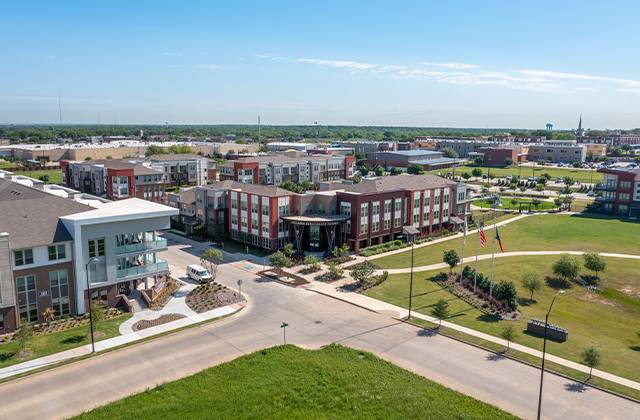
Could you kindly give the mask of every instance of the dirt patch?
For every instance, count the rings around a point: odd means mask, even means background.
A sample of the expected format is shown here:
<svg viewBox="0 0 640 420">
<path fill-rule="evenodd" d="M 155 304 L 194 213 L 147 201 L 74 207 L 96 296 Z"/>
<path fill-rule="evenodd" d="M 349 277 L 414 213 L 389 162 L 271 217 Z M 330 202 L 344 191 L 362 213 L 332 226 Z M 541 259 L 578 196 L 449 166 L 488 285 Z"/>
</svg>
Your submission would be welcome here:
<svg viewBox="0 0 640 420">
<path fill-rule="evenodd" d="M 500 318 L 501 320 L 510 321 L 518 321 L 522 319 L 522 314 L 518 311 L 514 311 L 510 313 L 504 313 L 500 314 Z"/>
<path fill-rule="evenodd" d="M 29 350 L 24 350 L 26 351 L 21 351 L 18 353 L 18 357 L 22 359 L 32 357 L 34 354 L 34 352 Z"/>
<path fill-rule="evenodd" d="M 640 297 L 640 287 L 626 287 L 619 290 L 622 293 L 632 297 Z"/>
<path fill-rule="evenodd" d="M 512 348 L 503 348 L 502 350 L 501 348 L 501 353 L 506 354 L 511 354 L 515 353 L 515 350 Z"/>
<path fill-rule="evenodd" d="M 186 318 L 186 315 L 180 314 L 164 314 L 159 317 L 155 319 L 151 320 L 142 320 L 135 323 L 132 327 L 133 331 L 138 331 L 157 326 L 167 323 L 175 321 L 181 319 Z"/>
<path fill-rule="evenodd" d="M 597 378 L 594 377 L 584 376 L 582 377 L 583 381 L 590 383 L 595 383 L 597 382 Z"/>
<path fill-rule="evenodd" d="M 93 337 L 96 338 L 100 338 L 105 336 L 106 334 L 103 332 L 101 332 L 97 331 L 93 333 Z"/>
<path fill-rule="evenodd" d="M 590 302 L 597 303 L 610 306 L 616 306 L 615 303 L 610 300 L 593 293 L 587 293 L 576 297 L 579 299 L 584 300 Z"/>
</svg>

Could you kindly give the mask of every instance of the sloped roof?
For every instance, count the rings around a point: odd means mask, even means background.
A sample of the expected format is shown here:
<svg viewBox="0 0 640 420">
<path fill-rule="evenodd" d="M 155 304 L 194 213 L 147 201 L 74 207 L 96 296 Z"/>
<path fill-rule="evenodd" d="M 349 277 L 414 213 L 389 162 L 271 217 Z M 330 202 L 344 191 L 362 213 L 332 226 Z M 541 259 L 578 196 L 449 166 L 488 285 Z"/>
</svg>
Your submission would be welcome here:
<svg viewBox="0 0 640 420">
<path fill-rule="evenodd" d="M 431 174 L 419 175 L 399 174 L 401 175 L 380 177 L 369 179 L 363 179 L 359 184 L 353 184 L 331 183 L 331 190 L 342 189 L 350 192 L 361 193 L 361 194 L 396 190 L 401 189 L 413 191 L 414 190 L 421 190 L 446 186 L 450 183 L 445 179 Z"/>
<path fill-rule="evenodd" d="M 0 228 L 0 232 L 8 232 L 10 236 L 11 248 L 18 249 L 69 241 L 74 240 L 60 220 L 60 217 L 95 210 L 94 208 L 69 199 L 60 197 L 14 182 L 0 179 Z"/>
</svg>

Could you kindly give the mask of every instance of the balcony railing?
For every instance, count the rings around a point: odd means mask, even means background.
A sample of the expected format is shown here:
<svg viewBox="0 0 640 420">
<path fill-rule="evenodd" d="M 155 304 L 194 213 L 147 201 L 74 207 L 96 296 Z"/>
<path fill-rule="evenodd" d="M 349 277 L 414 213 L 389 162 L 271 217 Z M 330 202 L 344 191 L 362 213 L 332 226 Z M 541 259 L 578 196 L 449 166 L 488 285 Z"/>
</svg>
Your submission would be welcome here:
<svg viewBox="0 0 640 420">
<path fill-rule="evenodd" d="M 617 186 L 615 182 L 608 182 L 604 184 L 597 187 L 596 190 L 615 191 Z"/>
<path fill-rule="evenodd" d="M 601 197 L 596 197 L 594 201 L 597 202 L 611 202 L 611 203 L 615 202 L 615 197 L 609 197 L 603 196 Z"/>
<path fill-rule="evenodd" d="M 167 270 L 168 266 L 167 262 L 157 257 L 158 262 L 135 267 L 130 267 L 125 269 L 117 270 L 117 278 L 121 278 L 138 275 L 143 275 L 148 273 L 152 273 L 160 271 Z"/>
<path fill-rule="evenodd" d="M 130 244 L 116 247 L 116 255 L 122 254 L 148 250 L 150 249 L 163 248 L 167 247 L 167 239 L 158 239 L 160 240 L 143 242 L 135 244 Z"/>
</svg>

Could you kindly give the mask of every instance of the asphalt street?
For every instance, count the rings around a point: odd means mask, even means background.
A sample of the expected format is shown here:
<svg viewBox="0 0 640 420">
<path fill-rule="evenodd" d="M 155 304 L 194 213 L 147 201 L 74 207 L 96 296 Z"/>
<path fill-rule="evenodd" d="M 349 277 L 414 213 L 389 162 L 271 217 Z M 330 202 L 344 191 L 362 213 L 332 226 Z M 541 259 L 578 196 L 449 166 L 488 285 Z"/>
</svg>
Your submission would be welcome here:
<svg viewBox="0 0 640 420">
<path fill-rule="evenodd" d="M 369 351 L 404 368 L 501 408 L 523 418 L 536 418 L 540 375 L 540 370 L 469 345 L 423 330 L 388 317 L 308 290 L 290 287 L 260 279 L 244 269 L 263 260 L 227 263 L 218 281 L 235 290 L 237 279 L 243 279 L 242 292 L 248 299 L 248 306 L 235 316 L 41 373 L 0 385 L 0 418 L 23 419 L 52 419 L 68 417 L 146 389 L 160 383 L 177 379 L 259 349 L 284 343 L 281 322 L 288 322 L 287 342 L 311 348 L 334 342 Z M 640 404 L 547 372 L 543 397 L 543 419 L 640 419 Z M 189 245 L 181 245 L 171 240 L 169 250 L 161 255 L 176 269 L 198 262 L 201 251 Z"/>
</svg>

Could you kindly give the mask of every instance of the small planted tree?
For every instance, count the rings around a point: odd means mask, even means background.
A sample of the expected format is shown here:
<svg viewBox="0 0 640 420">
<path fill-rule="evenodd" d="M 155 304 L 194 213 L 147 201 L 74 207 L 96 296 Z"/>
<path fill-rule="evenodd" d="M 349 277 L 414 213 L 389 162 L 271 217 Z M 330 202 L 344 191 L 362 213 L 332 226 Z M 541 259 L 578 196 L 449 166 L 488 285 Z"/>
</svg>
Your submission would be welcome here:
<svg viewBox="0 0 640 420">
<path fill-rule="evenodd" d="M 580 269 L 580 265 L 577 259 L 569 254 L 568 253 L 564 253 L 559 260 L 555 262 L 552 266 L 553 273 L 565 279 L 572 281 L 579 275 Z"/>
<path fill-rule="evenodd" d="M 533 301 L 533 295 L 535 291 L 541 291 L 544 287 L 544 280 L 541 274 L 537 272 L 532 270 L 528 270 L 523 273 L 521 279 L 521 284 L 524 289 L 531 293 L 531 298 L 528 300 Z"/>
<path fill-rule="evenodd" d="M 373 274 L 374 268 L 369 262 L 365 261 L 364 263 L 356 265 L 351 271 L 351 277 L 355 280 L 362 284 L 366 283 L 367 279 Z"/>
<path fill-rule="evenodd" d="M 470 179 L 472 175 L 468 172 L 465 172 L 461 175 L 465 180 L 469 180 Z"/>
<path fill-rule="evenodd" d="M 270 265 L 273 267 L 278 268 L 279 273 L 282 274 L 282 268 L 289 267 L 292 263 L 290 259 L 282 252 L 279 250 L 270 256 Z"/>
<path fill-rule="evenodd" d="M 532 198 L 532 203 L 535 207 L 537 210 L 540 204 L 541 204 L 541 200 L 539 199 L 534 198 L 533 200 Z"/>
<path fill-rule="evenodd" d="M 217 242 L 220 242 L 222 245 L 226 239 L 227 241 L 229 236 L 227 231 L 224 225 L 220 224 L 214 226 L 212 232 L 213 239 Z"/>
<path fill-rule="evenodd" d="M 42 314 L 44 319 L 44 320 L 47 324 L 48 327 L 50 327 L 51 323 L 53 320 L 55 315 L 53 310 L 49 307 L 48 306 Z"/>
<path fill-rule="evenodd" d="M 598 273 L 606 271 L 607 263 L 604 257 L 598 252 L 590 251 L 583 254 L 583 257 L 585 261 L 584 266 L 587 269 L 596 273 L 596 278 L 598 278 Z"/>
<path fill-rule="evenodd" d="M 504 162 L 505 166 L 508 166 L 513 165 L 513 159 L 511 158 L 506 158 Z"/>
<path fill-rule="evenodd" d="M 452 274 L 452 270 L 457 266 L 460 259 L 456 251 L 454 250 L 450 250 L 448 251 L 444 251 L 443 256 L 443 262 L 450 266 L 450 274 Z"/>
<path fill-rule="evenodd" d="M 193 226 L 193 230 L 194 234 L 201 238 L 203 237 L 206 231 L 206 226 L 202 218 L 198 218 L 196 221 L 195 225 Z"/>
<path fill-rule="evenodd" d="M 592 378 L 592 372 L 593 368 L 596 368 L 601 365 L 601 355 L 599 351 L 593 346 L 591 346 L 583 351 L 581 355 L 581 363 L 585 365 L 590 368 L 590 372 L 587 381 Z"/>
<path fill-rule="evenodd" d="M 436 318 L 440 321 L 439 326 L 441 328 L 441 323 L 443 319 L 447 318 L 449 315 L 449 303 L 444 299 L 439 299 L 433 307 L 431 311 L 431 315 Z"/>
<path fill-rule="evenodd" d="M 98 331 L 97 326 L 100 321 L 104 320 L 105 316 L 105 312 L 102 306 L 102 300 L 97 300 L 91 304 L 91 309 L 90 307 L 91 313 L 92 321 L 94 332 L 94 337 L 98 337 Z"/>
<path fill-rule="evenodd" d="M 220 273 L 219 264 L 223 259 L 223 256 L 220 250 L 214 249 L 209 249 L 201 255 L 200 260 L 201 264 L 209 273 L 211 277 L 211 281 L 215 282 Z"/>
<path fill-rule="evenodd" d="M 309 255 L 304 258 L 304 264 L 308 266 L 309 271 L 313 271 L 314 272 L 319 270 L 320 269 L 320 265 L 316 256 L 312 254 Z"/>
<path fill-rule="evenodd" d="M 13 335 L 17 339 L 20 344 L 22 348 L 23 355 L 27 350 L 27 346 L 30 340 L 34 333 L 32 325 L 23 317 L 20 324 L 20 329 Z"/>
<path fill-rule="evenodd" d="M 376 176 L 382 176 L 384 172 L 384 168 L 380 165 L 376 165 L 374 168 L 374 173 L 375 171 Z"/>
<path fill-rule="evenodd" d="M 472 171 L 472 175 L 477 178 L 482 176 L 483 174 L 482 169 L 480 168 L 474 168 Z"/>
<path fill-rule="evenodd" d="M 329 266 L 329 271 L 331 275 L 334 279 L 338 279 L 341 278 L 344 274 L 344 270 L 340 265 L 335 262 L 331 262 L 327 265 Z"/>
<path fill-rule="evenodd" d="M 500 334 L 500 337 L 505 340 L 506 340 L 508 345 L 507 350 L 508 352 L 510 349 L 510 342 L 514 342 L 515 340 L 518 336 L 516 329 L 513 324 L 509 324 L 504 326 Z"/>
</svg>

